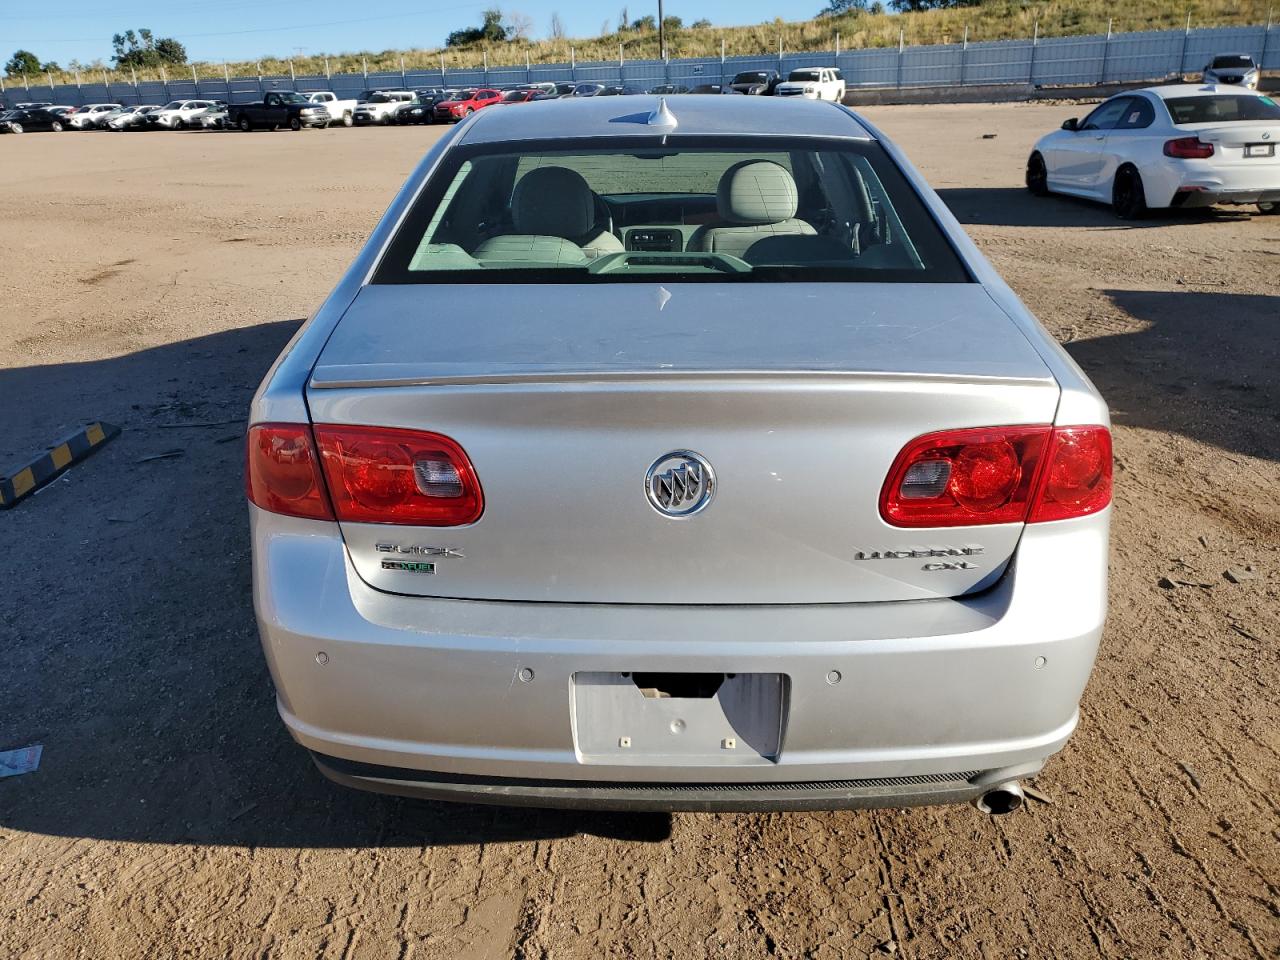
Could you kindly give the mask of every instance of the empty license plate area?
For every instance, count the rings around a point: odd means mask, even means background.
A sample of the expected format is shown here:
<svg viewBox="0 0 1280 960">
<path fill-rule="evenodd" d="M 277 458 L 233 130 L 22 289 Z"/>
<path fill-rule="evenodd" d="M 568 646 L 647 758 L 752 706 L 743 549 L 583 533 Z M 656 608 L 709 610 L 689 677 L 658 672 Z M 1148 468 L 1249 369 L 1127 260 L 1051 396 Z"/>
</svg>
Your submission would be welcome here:
<svg viewBox="0 0 1280 960">
<path fill-rule="evenodd" d="M 1270 157 L 1274 156 L 1274 144 L 1268 143 L 1251 143 L 1245 145 L 1245 157 Z"/>
<path fill-rule="evenodd" d="M 764 764 L 773 762 L 779 754 L 785 717 L 787 678 L 779 674 L 583 672 L 573 675 L 573 730 L 577 751 L 583 763 Z"/>
</svg>

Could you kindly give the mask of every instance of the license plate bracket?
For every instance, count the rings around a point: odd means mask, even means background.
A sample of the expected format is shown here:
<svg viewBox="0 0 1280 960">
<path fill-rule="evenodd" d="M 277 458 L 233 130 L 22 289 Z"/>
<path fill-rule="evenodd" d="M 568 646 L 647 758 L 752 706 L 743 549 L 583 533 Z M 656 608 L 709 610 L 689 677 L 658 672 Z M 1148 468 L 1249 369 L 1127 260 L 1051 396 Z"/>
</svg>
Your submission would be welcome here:
<svg viewBox="0 0 1280 960">
<path fill-rule="evenodd" d="M 1244 156 L 1247 158 L 1268 158 L 1275 156 L 1275 145 L 1271 143 L 1247 143 L 1244 149 Z"/>
<path fill-rule="evenodd" d="M 679 674 L 660 675 L 673 679 L 669 684 L 652 679 L 658 675 L 621 672 L 581 672 L 572 677 L 572 717 L 575 745 L 582 763 L 689 765 L 775 763 L 781 749 L 787 704 L 788 678 L 781 674 L 724 673 L 710 696 L 705 674 L 697 674 L 697 683 L 681 682 Z"/>
</svg>

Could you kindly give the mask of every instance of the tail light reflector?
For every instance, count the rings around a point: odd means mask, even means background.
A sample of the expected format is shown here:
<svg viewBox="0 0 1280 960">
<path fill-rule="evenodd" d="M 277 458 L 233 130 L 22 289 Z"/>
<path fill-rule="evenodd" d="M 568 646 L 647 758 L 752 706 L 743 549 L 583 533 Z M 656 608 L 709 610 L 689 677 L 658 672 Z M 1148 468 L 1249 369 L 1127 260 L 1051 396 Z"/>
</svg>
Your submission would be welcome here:
<svg viewBox="0 0 1280 960">
<path fill-rule="evenodd" d="M 333 520 L 333 515 L 325 489 L 310 427 L 297 424 L 265 423 L 249 428 L 246 452 L 246 492 L 249 500 L 257 506 L 270 512 L 306 518 Z"/>
<path fill-rule="evenodd" d="M 1111 501 L 1111 444 L 1108 429 L 1100 426 L 1056 428 L 1046 425 L 970 429 L 940 432 L 923 436 L 909 443 L 894 462 L 881 493 L 880 512 L 885 521 L 898 527 L 946 527 L 1057 520 L 1098 512 Z"/>
<path fill-rule="evenodd" d="M 1102 510 L 1110 503 L 1113 477 L 1112 444 L 1109 430 L 1100 426 L 1054 428 L 1046 468 L 1028 522 L 1042 522 L 1087 515 Z"/>
<path fill-rule="evenodd" d="M 1206 143 L 1193 136 L 1169 140 L 1164 143 L 1163 152 L 1165 156 L 1184 159 L 1200 159 L 1209 158 L 1214 155 L 1214 144 Z"/>
<path fill-rule="evenodd" d="M 337 519 L 343 521 L 454 527 L 475 522 L 483 511 L 483 495 L 469 458 L 456 442 L 438 434 L 404 429 L 320 424 L 314 427 L 323 472 Z"/>
</svg>

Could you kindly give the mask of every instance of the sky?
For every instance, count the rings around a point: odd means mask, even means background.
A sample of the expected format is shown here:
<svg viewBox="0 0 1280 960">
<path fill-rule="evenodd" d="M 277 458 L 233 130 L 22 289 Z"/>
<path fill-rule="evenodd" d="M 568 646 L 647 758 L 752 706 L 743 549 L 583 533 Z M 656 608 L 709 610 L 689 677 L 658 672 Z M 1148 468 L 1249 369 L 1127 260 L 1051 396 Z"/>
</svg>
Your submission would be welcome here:
<svg viewBox="0 0 1280 960">
<path fill-rule="evenodd" d="M 479 23 L 481 10 L 494 4 L 491 0 L 383 0 L 368 5 L 347 0 L 119 0 L 52 0 L 42 16 L 40 3 L 0 3 L 0 53 L 5 60 L 15 49 L 28 49 L 44 61 L 89 63 L 99 58 L 110 64 L 112 35 L 129 28 L 149 27 L 157 37 L 174 37 L 185 45 L 191 60 L 250 60 L 267 55 L 282 56 L 437 47 L 450 31 Z M 509 0 L 497 4 L 505 11 L 519 12 L 532 20 L 535 39 L 547 36 L 552 13 L 559 13 L 568 36 L 597 36 L 606 18 L 613 28 L 625 3 L 630 19 L 656 13 L 656 0 L 648 4 L 622 0 Z M 781 15 L 790 20 L 810 17 L 824 2 L 811 0 L 811 6 L 780 8 L 767 0 L 664 0 L 664 14 L 690 21 L 705 17 L 717 25 L 756 24 Z"/>
</svg>

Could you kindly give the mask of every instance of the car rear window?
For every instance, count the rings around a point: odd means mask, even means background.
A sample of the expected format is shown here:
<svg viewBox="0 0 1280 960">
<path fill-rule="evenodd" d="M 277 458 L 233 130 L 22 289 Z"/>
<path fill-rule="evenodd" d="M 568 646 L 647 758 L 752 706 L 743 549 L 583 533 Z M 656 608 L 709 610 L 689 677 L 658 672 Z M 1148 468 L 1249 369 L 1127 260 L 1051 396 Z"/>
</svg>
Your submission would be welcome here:
<svg viewBox="0 0 1280 960">
<path fill-rule="evenodd" d="M 1229 55 L 1216 57 L 1212 62 L 1211 69 L 1248 69 L 1253 66 L 1253 62 L 1250 57 L 1242 55 Z"/>
<path fill-rule="evenodd" d="M 1280 107 L 1272 97 L 1257 95 L 1214 95 L 1166 99 L 1165 103 L 1174 123 L 1179 125 L 1203 123 L 1259 121 L 1280 121 Z"/>
<path fill-rule="evenodd" d="M 633 139 L 531 142 L 454 148 L 412 205 L 375 272 L 373 283 L 491 282 L 798 281 L 966 282 L 972 279 L 940 226 L 890 156 L 876 142 L 771 138 L 719 138 L 668 136 L 643 145 Z"/>
</svg>

